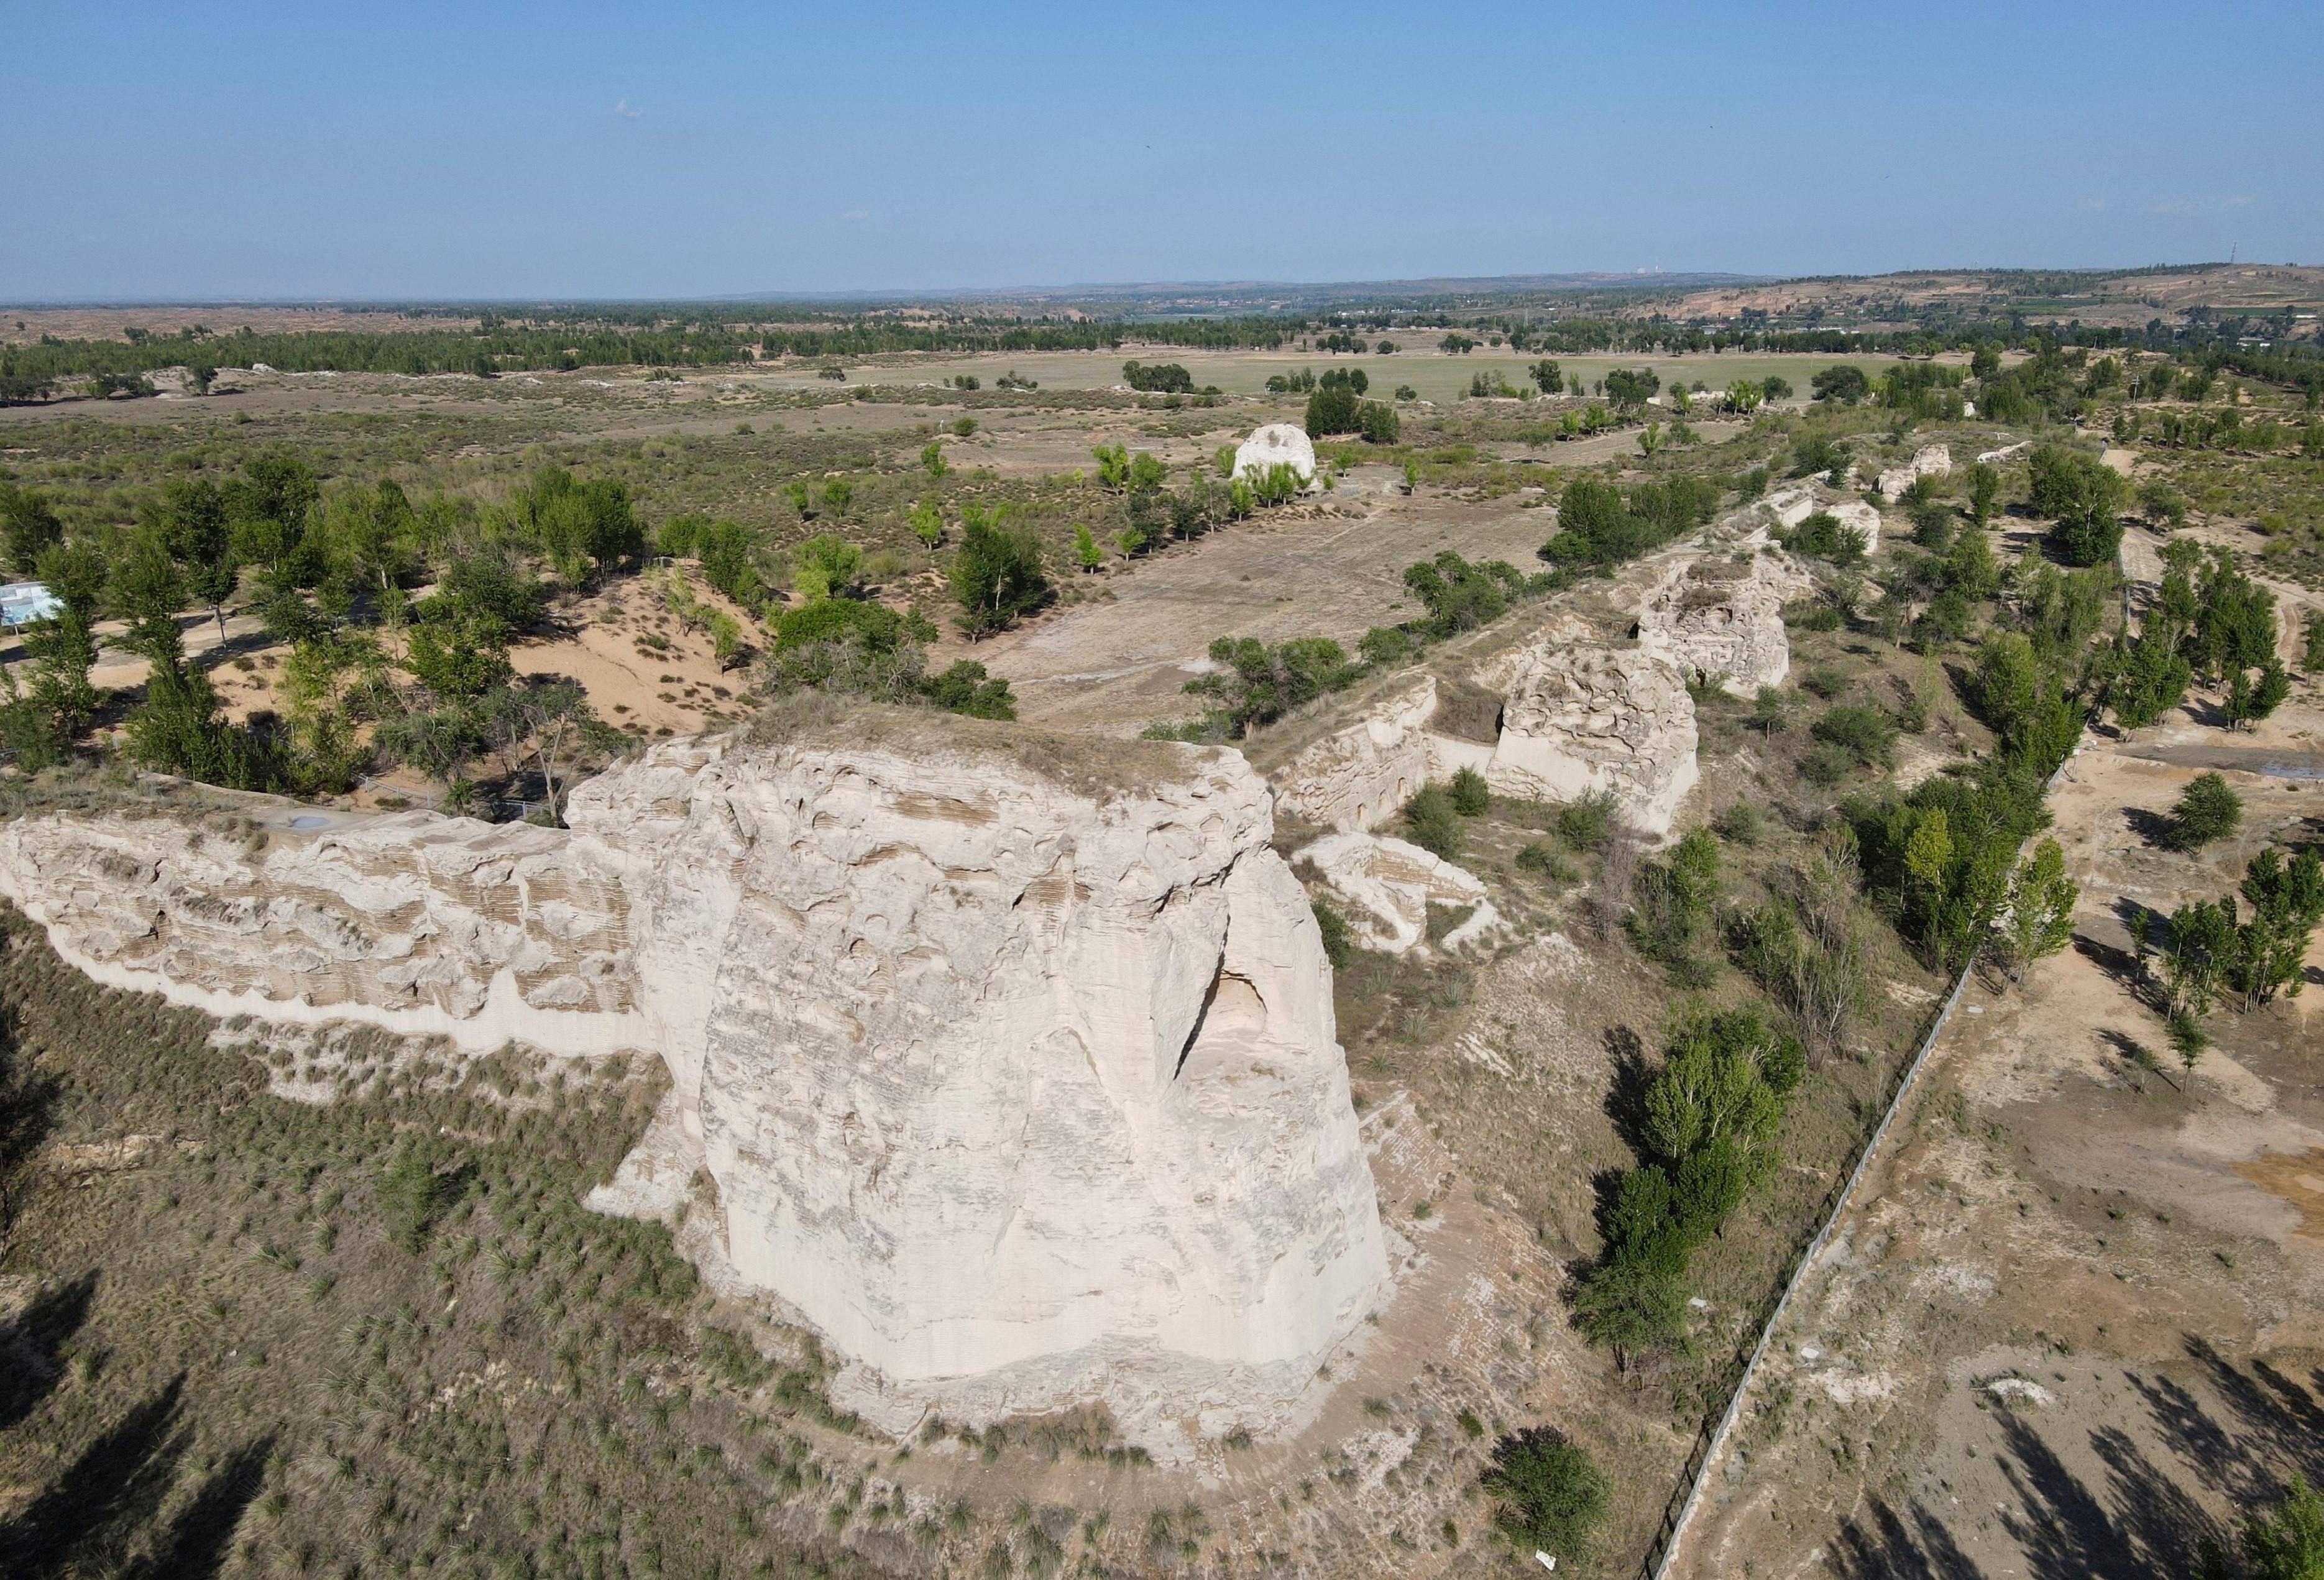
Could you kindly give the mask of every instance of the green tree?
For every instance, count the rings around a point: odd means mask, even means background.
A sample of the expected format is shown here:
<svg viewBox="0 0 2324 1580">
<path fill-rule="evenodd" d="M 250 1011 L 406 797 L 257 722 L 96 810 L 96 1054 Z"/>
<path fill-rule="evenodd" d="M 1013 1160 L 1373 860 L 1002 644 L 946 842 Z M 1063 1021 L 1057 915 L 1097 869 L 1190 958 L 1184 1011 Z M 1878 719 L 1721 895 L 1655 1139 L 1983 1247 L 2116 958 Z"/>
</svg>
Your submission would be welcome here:
<svg viewBox="0 0 2324 1580">
<path fill-rule="evenodd" d="M 2022 983 L 2034 962 L 2062 950 L 2071 939 L 2073 911 L 2080 888 L 2066 875 L 2061 848 L 2054 839 L 2044 838 L 2013 874 L 1999 929 L 2000 956 L 2005 969 L 2013 980 Z"/>
<path fill-rule="evenodd" d="M 1972 464 L 1966 472 L 1967 494 L 1971 519 L 1981 528 L 1988 526 L 1996 513 L 2000 492 L 2001 479 L 1998 470 L 1989 463 L 1979 461 Z"/>
<path fill-rule="evenodd" d="M 20 574 L 32 574 L 41 557 L 63 542 L 62 524 L 44 496 L 0 478 L 0 553 L 5 553 L 9 568 Z"/>
<path fill-rule="evenodd" d="M 912 509 L 908 516 L 908 524 L 924 546 L 932 550 L 941 546 L 945 535 L 941 513 L 935 499 L 922 499 Z"/>
<path fill-rule="evenodd" d="M 2239 828 L 2243 809 L 2242 799 L 2220 773 L 2208 771 L 2190 782 L 2175 803 L 2163 836 L 2164 843 L 2173 849 L 2190 852 L 2232 835 Z"/>
<path fill-rule="evenodd" d="M 920 463 L 932 480 L 941 481 L 950 469 L 939 440 L 931 440 L 919 453 Z"/>
<path fill-rule="evenodd" d="M 973 507 L 965 513 L 962 541 L 950 572 L 951 587 L 959 608 L 959 624 L 971 641 L 1005 627 L 1047 599 L 1052 590 L 1043 567 L 1038 541 L 1029 526 L 1003 524 L 999 511 L 988 514 Z"/>
<path fill-rule="evenodd" d="M 319 485 L 310 467 L 286 452 L 273 451 L 252 457 L 223 489 L 226 513 L 233 524 L 234 552 L 242 563 L 257 567 L 271 582 L 283 588 L 310 585 L 318 568 L 308 540 L 309 521 L 319 497 Z"/>
<path fill-rule="evenodd" d="M 36 575 L 59 603 L 54 615 L 24 627 L 20 640 L 32 671 L 27 700 L 46 717 L 57 748 L 78 739 L 95 715 L 100 698 L 89 677 L 98 653 L 93 628 L 102 600 L 106 571 L 101 556 L 88 544 L 77 543 L 51 545 L 36 561 Z"/>
<path fill-rule="evenodd" d="M 1821 402 L 1828 401 L 1848 405 L 1855 405 L 1870 393 L 1870 383 L 1865 373 L 1856 365 L 1844 364 L 1830 366 L 1815 374 L 1810 382 L 1814 399 Z"/>
<path fill-rule="evenodd" d="M 2054 520 L 2049 541 L 2061 558 L 2074 566 L 2092 566 L 2113 559 L 2123 532 L 2116 514 L 2128 491 L 2123 476 L 2088 454 L 2053 444 L 2039 445 L 2029 457 L 2030 502 L 2035 512 Z"/>
<path fill-rule="evenodd" d="M 1208 657 L 1219 668 L 1185 684 L 1186 692 L 1213 699 L 1223 722 L 1240 736 L 1325 693 L 1348 686 L 1361 671 L 1337 642 L 1319 637 L 1296 638 L 1271 645 L 1255 638 L 1218 637 L 1209 645 Z"/>
<path fill-rule="evenodd" d="M 1464 840 L 1459 816 L 1447 791 L 1440 785 L 1426 783 L 1406 802 L 1401 813 L 1405 838 L 1448 862 L 1457 860 Z"/>
<path fill-rule="evenodd" d="M 1528 375 L 1544 395 L 1556 395 L 1565 389 L 1565 379 L 1558 362 L 1549 359 L 1542 359 L 1534 363 L 1528 369 Z"/>
<path fill-rule="evenodd" d="M 523 536 L 546 555 L 564 581 L 577 587 L 593 586 L 618 568 L 636 560 L 645 551 L 644 531 L 635 518 L 627 487 L 613 479 L 579 480 L 560 466 L 545 465 L 510 494 L 504 508 L 512 522 Z"/>
<path fill-rule="evenodd" d="M 1463 817 L 1480 817 L 1490 808 L 1490 790 L 1484 776 L 1472 767 L 1463 766 L 1455 771 L 1449 782 L 1449 794 L 1455 812 Z"/>
<path fill-rule="evenodd" d="M 2233 901 L 2194 901 L 2170 914 L 2157 954 L 2166 1011 L 2171 1020 L 2198 1022 L 2214 1007 L 2219 992 L 2239 959 L 2240 939 Z"/>
<path fill-rule="evenodd" d="M 1359 409 L 1360 402 L 1355 393 L 1344 385 L 1321 386 L 1309 396 L 1304 420 L 1305 430 L 1315 437 L 1360 432 L 1362 425 Z"/>
<path fill-rule="evenodd" d="M 2290 695 L 2291 679 L 2280 659 L 2271 654 L 2255 681 L 2250 673 L 2239 667 L 2231 672 L 2228 692 L 2221 708 L 2231 728 L 2247 728 L 2270 716 Z"/>
<path fill-rule="evenodd" d="M 2324 1580 L 2324 1497 L 2312 1490 L 2305 1478 L 2295 1472 L 2273 1510 L 2250 1517 L 2243 1532 L 2244 1558 L 2254 1580 Z"/>
<path fill-rule="evenodd" d="M 1714 913 L 1722 891 L 1718 836 L 1709 828 L 1699 827 L 1682 838 L 1666 859 L 1648 864 L 1640 876 L 1637 908 L 1629 915 L 1628 926 L 1641 952 L 1663 964 L 1681 986 L 1702 987 L 1715 975 L 1717 961 L 1710 942 Z"/>
<path fill-rule="evenodd" d="M 450 614 L 414 623 L 408 631 L 403 666 L 420 684 L 441 702 L 458 702 L 478 698 L 506 684 L 512 676 L 506 628 L 488 614 L 460 615 Z"/>
<path fill-rule="evenodd" d="M 1518 1546 L 1549 1552 L 1571 1568 L 1589 1553 L 1591 1538 L 1606 1514 L 1610 1485 L 1588 1453 L 1551 1428 L 1526 1428 L 1500 1440 L 1480 1483 L 1496 1502 L 1496 1521 L 1504 1533 Z"/>
<path fill-rule="evenodd" d="M 1472 566 L 1452 550 L 1441 551 L 1434 559 L 1407 566 L 1403 577 L 1406 591 L 1426 608 L 1430 633 L 1444 637 L 1489 623 L 1508 610 L 1510 596 L 1523 587 L 1523 578 L 1505 562 L 1489 561 Z"/>
<path fill-rule="evenodd" d="M 234 594 L 240 574 L 232 551 L 233 534 L 223 491 L 207 479 L 173 481 L 165 487 L 158 513 L 165 549 L 178 567 L 186 590 L 195 601 L 210 608 L 217 626 L 221 649 L 227 640 L 222 604 Z"/>
<path fill-rule="evenodd" d="M 1609 371 L 1604 379 L 1605 393 L 1615 404 L 1618 410 L 1635 411 L 1642 407 L 1661 387 L 1660 378 L 1650 369 L 1618 369 Z"/>
<path fill-rule="evenodd" d="M 2248 1010 L 2272 1001 L 2279 993 L 2296 997 L 2303 985 L 2306 951 L 2310 936 L 2324 920 L 2324 857 L 2312 848 L 2285 862 L 2278 851 L 2268 849 L 2252 857 L 2239 889 L 2243 898 L 2255 908 L 2252 919 L 2239 926 L 2237 956 L 2229 980 Z"/>
<path fill-rule="evenodd" d="M 792 551 L 793 589 L 805 603 L 846 595 L 853 589 L 861 569 L 862 556 L 859 546 L 831 533 L 818 533 L 801 543 Z"/>
<path fill-rule="evenodd" d="M 1087 524 L 1076 522 L 1074 526 L 1075 559 L 1084 574 L 1094 572 L 1104 564 L 1105 550 L 1100 545 Z"/>
<path fill-rule="evenodd" d="M 161 532 L 150 525 L 134 531 L 113 568 L 107 588 L 108 600 L 116 613 L 129 624 L 124 643 L 157 668 L 179 665 L 184 650 L 175 614 L 185 604 L 183 583 Z"/>
</svg>

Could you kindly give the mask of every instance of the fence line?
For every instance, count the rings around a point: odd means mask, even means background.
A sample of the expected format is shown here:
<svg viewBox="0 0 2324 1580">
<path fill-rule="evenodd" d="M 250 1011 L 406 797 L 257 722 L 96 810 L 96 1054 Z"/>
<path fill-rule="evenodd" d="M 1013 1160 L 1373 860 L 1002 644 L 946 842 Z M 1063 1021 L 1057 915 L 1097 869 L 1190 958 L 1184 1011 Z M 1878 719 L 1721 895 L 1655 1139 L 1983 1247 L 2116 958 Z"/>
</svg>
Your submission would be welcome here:
<svg viewBox="0 0 2324 1580">
<path fill-rule="evenodd" d="M 1846 1181 L 1834 1191 L 1822 1223 L 1797 1261 L 1763 1325 L 1717 1425 L 1699 1435 L 1681 1475 L 1685 1492 L 1674 1515 L 1666 1509 L 1664 1521 L 1640 1567 L 1641 1580 L 1666 1580 L 1687 1527 L 1699 1506 L 1707 1483 L 1707 1473 L 1739 1417 L 1743 1400 L 1795 1291 L 1823 1249 L 1938 1041 L 1978 964 L 1982 949 L 1973 949 L 1910 1064 L 1903 1073 L 1881 1120 L 1865 1143 Z M 2088 738 L 2087 727 L 2045 784 L 2045 791 L 2055 788 Z M 2015 856 L 2022 861 L 2025 841 L 2022 841 Z"/>
</svg>

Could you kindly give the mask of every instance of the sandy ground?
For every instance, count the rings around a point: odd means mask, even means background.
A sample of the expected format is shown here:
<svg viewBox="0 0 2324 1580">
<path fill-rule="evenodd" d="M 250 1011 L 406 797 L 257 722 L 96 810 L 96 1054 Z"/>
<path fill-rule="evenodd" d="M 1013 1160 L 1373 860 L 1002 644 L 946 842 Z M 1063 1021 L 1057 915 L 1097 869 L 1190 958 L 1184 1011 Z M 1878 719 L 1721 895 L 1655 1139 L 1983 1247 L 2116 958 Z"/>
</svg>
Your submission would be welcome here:
<svg viewBox="0 0 2324 1580">
<path fill-rule="evenodd" d="M 2077 759 L 2053 798 L 2057 834 L 2081 891 L 2074 947 L 2037 966 L 2026 986 L 1973 983 L 1910 1104 L 1785 1318 L 1674 1573 L 1691 1575 L 2177 1575 L 2188 1573 L 2198 1538 L 2229 1534 L 2246 1504 L 2292 1470 L 2324 1468 L 2324 969 L 2312 945 L 2305 994 L 2245 1015 L 2222 1009 L 2209 1022 L 2218 1045 L 2184 1071 L 2133 981 L 2134 908 L 2163 908 L 2227 892 L 2257 848 L 2324 836 L 2324 714 L 2312 682 L 2258 732 L 2229 736 L 2196 705 L 2125 741 L 2099 741 Z M 2150 836 L 2187 781 L 2209 766 L 2225 772 L 2246 802 L 2244 833 L 2193 857 L 2161 851 Z"/>
</svg>

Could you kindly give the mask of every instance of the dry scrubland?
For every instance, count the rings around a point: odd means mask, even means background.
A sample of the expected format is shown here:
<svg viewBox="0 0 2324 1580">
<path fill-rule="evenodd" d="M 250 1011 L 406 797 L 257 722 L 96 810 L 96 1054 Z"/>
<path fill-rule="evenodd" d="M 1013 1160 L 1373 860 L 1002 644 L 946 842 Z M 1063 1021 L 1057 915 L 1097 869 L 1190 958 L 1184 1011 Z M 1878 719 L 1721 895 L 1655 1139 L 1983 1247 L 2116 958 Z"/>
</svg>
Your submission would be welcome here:
<svg viewBox="0 0 2324 1580">
<path fill-rule="evenodd" d="M 1398 1276 L 1397 1298 L 1334 1359 L 1329 1403 L 1284 1440 L 1208 1442 L 1192 1466 L 1155 1466 L 1094 1414 L 883 1440 L 823 1402 L 828 1356 L 698 1281 L 676 1234 L 577 1206 L 641 1131 L 658 1088 L 646 1070 L 429 1057 L 356 1038 L 290 1048 L 88 984 L 14 919 L 0 941 L 0 981 L 21 1081 L 0 1145 L 14 1224 L 0 1267 L 0 1568 L 11 1574 L 1484 1575 L 1520 1571 L 1479 1479 L 1503 1433 L 1547 1422 L 1591 1450 L 1611 1481 L 1594 1553 L 1560 1572 L 1628 1575 L 1646 1553 L 1698 1433 L 1950 983 L 1863 898 L 1866 998 L 1843 1043 L 1816 1057 L 1781 1122 L 1782 1165 L 1693 1256 L 1685 1337 L 1621 1367 L 1572 1320 L 1572 1277 L 1602 1251 L 1598 1191 L 1634 1158 L 1636 1096 L 1683 1004 L 1770 1006 L 1713 931 L 1686 970 L 1644 956 L 1621 922 L 1643 853 L 1538 804 L 1499 799 L 1462 824 L 1462 855 L 1511 925 L 1489 948 L 1353 956 L 1337 975 L 1337 1013 Z M 2219 728 L 2216 691 L 2080 757 L 2052 807 L 2080 900 L 2075 943 L 2016 987 L 1980 981 L 1791 1316 L 1681 1561 L 1700 1575 L 2169 1574 L 2324 1443 L 2324 1183 L 2313 994 L 2211 1021 L 2218 1045 L 2183 1075 L 2129 982 L 2122 908 L 2221 892 L 2261 843 L 2324 834 L 2316 679 L 2255 734 Z M 146 487 L 287 446 L 326 476 L 493 499 L 547 459 L 625 483 L 648 522 L 697 510 L 742 520 L 777 580 L 798 541 L 829 528 L 881 556 L 872 595 L 945 617 L 941 564 L 908 526 L 912 505 L 1011 504 L 1048 547 L 1061 592 L 1046 612 L 973 646 L 948 633 L 930 667 L 973 656 L 1011 680 L 1025 717 L 1115 735 L 1185 717 L 1212 637 L 1356 636 L 1418 614 L 1400 573 L 1442 550 L 1532 567 L 1571 476 L 1735 477 L 1821 435 L 1881 466 L 1939 441 L 1960 461 L 2026 432 L 1833 406 L 1697 424 L 1701 446 L 1640 457 L 1635 432 L 1554 443 L 1536 402 L 1453 399 L 1492 358 L 1415 351 L 1364 360 L 1377 394 L 1412 383 L 1397 448 L 1348 446 L 1334 489 L 1088 577 L 1065 569 L 1071 525 L 1127 522 L 1089 459 L 1100 442 L 1152 451 L 1179 477 L 1299 400 L 1259 394 L 1268 374 L 1351 358 L 1163 354 L 1231 393 L 1209 407 L 1116 393 L 1120 356 L 891 359 L 850 366 L 856 390 L 794 369 L 441 379 L 229 374 L 225 395 L 0 411 L 0 464 L 49 491 L 69 525 L 127 519 Z M 1970 634 L 1914 652 L 1877 593 L 1913 559 L 1910 522 L 1892 509 L 1863 587 L 1818 567 L 1826 618 L 1801 607 L 1781 714 L 1700 690 L 1702 778 L 1679 826 L 1718 829 L 1725 915 L 1789 889 L 1845 799 L 1921 781 L 1996 744 L 1965 698 L 1982 623 L 2017 618 L 2011 595 L 1978 601 Z M 600 715 L 645 736 L 717 726 L 754 705 L 751 665 L 725 669 L 641 576 L 557 602 L 515 666 L 580 679 Z M 2193 534 L 2266 567 L 2286 605 L 2310 597 L 2319 461 L 2132 446 L 2119 463 L 2184 491 Z M 246 611 L 216 629 L 190 610 L 180 623 L 236 716 L 278 705 L 283 651 Z M 2244 833 L 2195 857 L 2159 850 L 2148 827 L 2192 774 L 2217 765 L 2246 793 Z M 1835 358 L 1619 358 L 1714 386 L 1781 367 L 1798 387 Z M 1811 725 L 1840 707 L 1900 721 L 1888 747 L 1837 769 Z M 1245 743 L 1255 762 L 1345 714 L 1329 697 Z M 1996 551 L 2038 564 L 2040 522 L 2018 504 L 1997 523 Z M 804 521 L 783 485 L 850 480 L 847 507 Z M 360 790 L 363 802 L 433 793 L 406 770 Z M 99 680 L 134 686 L 143 661 L 108 653 Z M 995 391 L 1012 365 L 1038 392 Z"/>
</svg>

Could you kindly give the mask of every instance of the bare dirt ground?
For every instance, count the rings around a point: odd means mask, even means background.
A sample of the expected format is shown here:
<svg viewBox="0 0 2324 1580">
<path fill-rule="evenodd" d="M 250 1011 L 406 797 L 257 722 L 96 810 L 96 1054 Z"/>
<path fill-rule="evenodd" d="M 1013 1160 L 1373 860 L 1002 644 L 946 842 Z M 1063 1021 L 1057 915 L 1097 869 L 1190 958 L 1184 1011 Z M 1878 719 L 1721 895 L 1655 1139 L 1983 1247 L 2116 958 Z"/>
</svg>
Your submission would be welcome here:
<svg viewBox="0 0 2324 1580">
<path fill-rule="evenodd" d="M 2053 797 L 2057 834 L 2081 892 L 2073 947 L 2037 966 L 2022 990 L 1987 979 L 1972 984 L 1909 1104 L 1781 1326 L 1674 1572 L 1691 1575 L 2179 1575 L 2190 1572 L 2199 1539 L 2229 1538 L 2244 1511 L 2294 1470 L 2324 1471 L 2324 970 L 2310 966 L 2306 993 L 2247 1014 L 2217 1012 L 2208 1023 L 2219 1045 L 2181 1069 L 2135 981 L 2137 912 L 2230 892 L 2247 857 L 2270 842 L 2298 844 L 2324 832 L 2324 717 L 2312 686 L 2255 734 L 2230 737 L 2198 702 L 2153 728 L 2086 749 Z M 2224 771 L 2246 804 L 2243 834 L 2191 857 L 2159 849 L 2152 835 L 2188 780 L 2209 766 Z"/>
<path fill-rule="evenodd" d="M 1444 496 L 1401 496 L 1385 468 L 1362 468 L 1327 499 L 1221 531 L 1111 578 L 1088 602 L 968 648 L 954 636 L 931 662 L 972 655 L 1011 680 L 1028 720 L 1114 734 L 1134 734 L 1147 723 L 1200 711 L 1181 689 L 1198 671 L 1213 638 L 1251 635 L 1270 641 L 1316 633 L 1351 644 L 1369 626 L 1410 617 L 1416 611 L 1400 579 L 1406 566 L 1449 548 L 1471 560 L 1504 559 L 1531 569 L 1535 552 L 1554 531 L 1554 514 L 1536 494 L 1474 504 Z"/>
</svg>

